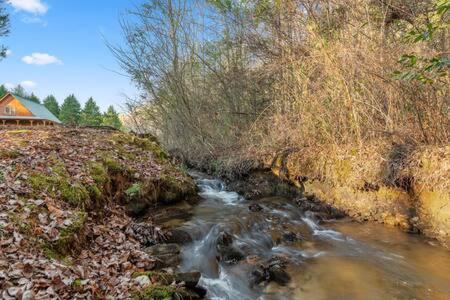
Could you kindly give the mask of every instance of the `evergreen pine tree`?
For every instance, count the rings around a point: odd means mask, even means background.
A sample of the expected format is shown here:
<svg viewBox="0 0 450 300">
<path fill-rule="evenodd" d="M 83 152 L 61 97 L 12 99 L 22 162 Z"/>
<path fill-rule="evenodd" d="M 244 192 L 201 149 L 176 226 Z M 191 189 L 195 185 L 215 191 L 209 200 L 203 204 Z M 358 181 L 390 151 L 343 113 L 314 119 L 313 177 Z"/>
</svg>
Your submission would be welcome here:
<svg viewBox="0 0 450 300">
<path fill-rule="evenodd" d="M 34 93 L 30 93 L 32 94 L 28 96 L 28 99 L 36 103 L 39 103 L 40 105 L 40 100 Z"/>
<path fill-rule="evenodd" d="M 0 98 L 4 97 L 8 92 L 8 91 L 4 85 L 0 85 Z"/>
<path fill-rule="evenodd" d="M 5 1 L 0 0 L 0 37 L 8 36 L 9 32 L 10 24 L 9 20 L 9 16 L 4 7 L 3 8 L 4 2 Z M 0 45 L 0 60 L 5 57 L 6 57 L 7 53 L 7 49 L 4 45 Z"/>
<path fill-rule="evenodd" d="M 59 117 L 60 112 L 60 108 L 58 103 L 56 99 L 53 95 L 49 95 L 44 99 L 43 103 L 46 108 L 57 117 Z"/>
<path fill-rule="evenodd" d="M 61 106 L 59 117 L 59 118 L 64 124 L 71 125 L 78 125 L 80 120 L 81 107 L 80 104 L 74 95 L 72 94 L 66 98 Z"/>
<path fill-rule="evenodd" d="M 122 125 L 121 121 L 120 121 L 118 113 L 117 113 L 112 105 L 110 106 L 109 106 L 106 112 L 103 116 L 103 121 L 102 125 L 106 126 L 110 126 L 119 129 Z"/>
<path fill-rule="evenodd" d="M 27 98 L 28 96 L 24 88 L 19 84 L 20 85 L 18 85 L 14 88 L 12 92 L 13 94 L 18 96 L 20 97 Z"/>
<path fill-rule="evenodd" d="M 81 113 L 81 117 L 80 124 L 86 126 L 97 126 L 101 125 L 102 121 L 102 116 L 99 108 L 96 103 L 92 97 L 91 96 L 85 104 L 84 108 Z"/>
</svg>

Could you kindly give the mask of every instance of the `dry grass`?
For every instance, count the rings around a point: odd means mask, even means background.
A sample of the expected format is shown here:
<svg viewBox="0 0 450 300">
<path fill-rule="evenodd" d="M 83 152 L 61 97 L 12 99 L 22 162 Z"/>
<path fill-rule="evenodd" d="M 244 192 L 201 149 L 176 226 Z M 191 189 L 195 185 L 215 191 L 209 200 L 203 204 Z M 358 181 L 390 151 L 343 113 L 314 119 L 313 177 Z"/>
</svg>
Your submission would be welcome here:
<svg viewBox="0 0 450 300">
<path fill-rule="evenodd" d="M 367 182 L 376 185 L 411 185 L 402 179 L 425 171 L 417 167 L 412 171 L 406 171 L 423 147 L 436 147 L 436 154 L 450 143 L 450 76 L 442 76 L 429 85 L 414 80 L 404 81 L 394 79 L 393 72 L 402 68 L 398 61 L 403 54 L 412 53 L 429 56 L 448 52 L 448 30 L 435 35 L 434 40 L 418 43 L 407 43 L 404 38 L 410 30 L 426 24 L 428 11 L 432 8 L 432 1 L 385 1 L 361 0 L 327 1 L 286 0 L 268 9 L 256 12 L 245 10 L 211 10 L 212 17 L 207 21 L 213 28 L 198 27 L 195 15 L 186 14 L 180 27 L 150 31 L 143 41 L 133 39 L 136 29 L 128 28 L 124 31 L 131 40 L 129 49 L 143 52 L 133 59 L 133 51 L 116 53 L 127 71 L 138 80 L 151 101 L 144 104 L 145 117 L 165 147 L 192 164 L 223 175 L 235 176 L 244 173 L 280 152 L 297 148 L 299 167 L 313 178 L 326 178 L 338 184 L 344 181 L 353 186 L 360 186 Z M 175 53 L 157 53 L 146 45 L 156 37 L 163 47 L 173 45 L 175 40 L 186 47 Z M 160 32 L 182 31 L 183 27 L 196 29 L 188 35 L 181 34 L 172 39 Z M 161 56 L 174 58 L 166 64 L 155 64 L 154 59 Z M 155 13 L 170 21 L 171 14 L 165 15 L 167 6 Z M 218 37 L 214 41 L 201 39 L 202 35 Z M 146 18 L 140 25 L 149 28 Z M 443 172 L 440 179 L 449 181 Z M 193 12 L 198 6 L 189 4 Z"/>
<path fill-rule="evenodd" d="M 431 146 L 423 146 L 415 149 L 407 159 L 405 168 L 399 172 L 399 176 L 413 178 L 415 181 L 415 186 L 421 189 L 425 188 L 432 191 L 440 190 L 444 192 L 450 193 L 450 146 L 435 147 Z"/>
</svg>

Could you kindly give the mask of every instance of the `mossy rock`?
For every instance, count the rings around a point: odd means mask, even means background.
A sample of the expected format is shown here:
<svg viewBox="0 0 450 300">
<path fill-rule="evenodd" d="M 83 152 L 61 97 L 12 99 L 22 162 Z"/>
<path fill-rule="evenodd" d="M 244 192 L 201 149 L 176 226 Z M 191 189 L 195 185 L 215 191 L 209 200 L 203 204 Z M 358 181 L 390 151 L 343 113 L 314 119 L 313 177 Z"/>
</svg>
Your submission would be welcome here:
<svg viewBox="0 0 450 300">
<path fill-rule="evenodd" d="M 152 179 L 142 182 L 132 184 L 125 192 L 128 212 L 132 215 L 137 216 L 144 214 L 148 209 L 149 207 L 161 205 L 168 205 L 177 203 L 187 198 L 193 197 L 197 191 L 196 186 L 192 180 L 188 177 L 182 178 L 178 178 L 173 175 L 166 174 L 157 179 Z"/>
<path fill-rule="evenodd" d="M 165 174 L 155 183 L 160 192 L 157 201 L 162 204 L 173 204 L 178 202 L 184 199 L 192 196 L 196 194 L 197 188 L 195 184 L 190 177 L 182 176 L 185 178 L 178 178 L 173 175 Z"/>
</svg>

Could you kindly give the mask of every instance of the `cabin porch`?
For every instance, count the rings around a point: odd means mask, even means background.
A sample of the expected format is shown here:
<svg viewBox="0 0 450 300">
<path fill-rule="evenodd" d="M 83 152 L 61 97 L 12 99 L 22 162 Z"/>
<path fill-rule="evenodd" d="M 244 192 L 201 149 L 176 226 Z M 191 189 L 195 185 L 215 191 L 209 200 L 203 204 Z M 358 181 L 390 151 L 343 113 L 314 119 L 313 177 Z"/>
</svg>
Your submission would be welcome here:
<svg viewBox="0 0 450 300">
<path fill-rule="evenodd" d="M 3 126 L 54 126 L 55 124 L 54 122 L 46 120 L 37 120 L 17 119 L 1 119 L 0 117 L 0 125 Z"/>
</svg>

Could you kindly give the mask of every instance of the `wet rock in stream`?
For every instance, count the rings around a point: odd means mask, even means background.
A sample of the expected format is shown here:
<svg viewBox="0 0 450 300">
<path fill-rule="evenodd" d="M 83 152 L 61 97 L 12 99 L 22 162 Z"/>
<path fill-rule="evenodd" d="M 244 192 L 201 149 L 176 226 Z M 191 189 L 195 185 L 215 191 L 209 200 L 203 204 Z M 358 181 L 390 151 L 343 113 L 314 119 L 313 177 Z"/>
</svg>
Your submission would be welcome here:
<svg viewBox="0 0 450 300">
<path fill-rule="evenodd" d="M 188 205 L 185 207 L 165 207 L 161 209 L 159 209 L 156 213 L 152 214 L 152 218 L 158 222 L 158 224 L 162 224 L 169 221 L 177 220 L 186 220 L 192 217 L 191 209 L 192 211 L 192 206 Z"/>
<path fill-rule="evenodd" d="M 180 264 L 181 260 L 180 256 L 181 250 L 179 244 L 159 244 L 146 248 L 144 251 L 151 256 L 156 260 L 156 268 L 158 269 L 170 267 L 176 267 Z"/>
<path fill-rule="evenodd" d="M 217 258 L 220 261 L 226 262 L 228 264 L 232 264 L 237 262 L 245 258 L 244 253 L 233 245 L 233 236 L 227 232 L 221 232 L 218 237 L 216 246 L 218 255 Z"/>
<path fill-rule="evenodd" d="M 322 220 L 336 219 L 340 219 L 346 217 L 345 212 L 341 211 L 322 201 L 321 201 L 315 197 L 311 196 L 302 197 L 295 199 L 297 205 L 303 212 L 309 211 L 315 213 L 315 214 L 319 221 Z"/>
<path fill-rule="evenodd" d="M 289 275 L 286 270 L 287 262 L 281 258 L 277 257 L 272 257 L 269 261 L 263 262 L 265 263 L 256 264 L 251 272 L 251 285 L 257 285 L 264 282 L 266 283 L 271 282 L 275 282 L 281 285 L 286 285 L 291 279 Z"/>
<path fill-rule="evenodd" d="M 252 203 L 254 204 L 249 205 L 249 210 L 253 212 L 258 212 L 263 210 L 263 207 L 260 205 L 256 203 Z"/>
<path fill-rule="evenodd" d="M 192 242 L 193 240 L 190 234 L 185 230 L 181 228 L 176 228 L 168 231 L 167 236 L 166 242 L 169 243 L 175 243 L 180 245 L 184 245 Z"/>
<path fill-rule="evenodd" d="M 282 240 L 283 242 L 292 243 L 297 241 L 301 239 L 301 237 L 300 235 L 295 233 L 296 232 L 289 231 L 282 234 Z"/>
</svg>

